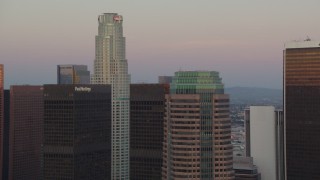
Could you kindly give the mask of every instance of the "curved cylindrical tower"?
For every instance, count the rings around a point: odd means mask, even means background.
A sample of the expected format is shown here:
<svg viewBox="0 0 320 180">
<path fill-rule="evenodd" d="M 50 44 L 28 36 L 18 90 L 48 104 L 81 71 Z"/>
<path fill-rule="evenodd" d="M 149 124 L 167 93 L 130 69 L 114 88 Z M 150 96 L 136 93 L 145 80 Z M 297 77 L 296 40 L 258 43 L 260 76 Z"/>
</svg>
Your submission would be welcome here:
<svg viewBox="0 0 320 180">
<path fill-rule="evenodd" d="M 129 106 L 130 89 L 130 76 L 128 73 L 128 66 L 125 54 L 125 37 L 123 37 L 123 26 L 122 28 L 123 17 L 115 13 L 104 13 L 98 17 L 98 21 L 99 25 L 98 30 L 98 34 L 95 39 L 96 42 L 95 47 L 94 73 L 92 77 L 92 84 L 111 84 L 112 88 L 112 175 L 111 179 L 129 179 L 129 112 L 130 104 Z"/>
</svg>

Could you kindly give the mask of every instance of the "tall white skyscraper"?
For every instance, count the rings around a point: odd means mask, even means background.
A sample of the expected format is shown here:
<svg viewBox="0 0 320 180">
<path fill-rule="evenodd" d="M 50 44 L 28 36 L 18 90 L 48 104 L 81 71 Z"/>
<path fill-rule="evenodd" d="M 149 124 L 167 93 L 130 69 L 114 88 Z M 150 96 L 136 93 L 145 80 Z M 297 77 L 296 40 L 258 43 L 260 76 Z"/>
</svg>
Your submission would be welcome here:
<svg viewBox="0 0 320 180">
<path fill-rule="evenodd" d="M 123 20 L 122 16 L 115 13 L 105 13 L 98 16 L 98 21 L 99 25 L 98 30 L 98 34 L 95 39 L 95 48 L 94 73 L 92 77 L 92 84 L 111 84 L 112 88 L 112 175 L 111 179 L 129 179 L 129 114 L 130 106 L 129 102 L 130 92 L 130 76 L 128 73 L 128 67 L 125 55 L 125 37 L 123 37 L 123 29 L 122 24 Z"/>
</svg>

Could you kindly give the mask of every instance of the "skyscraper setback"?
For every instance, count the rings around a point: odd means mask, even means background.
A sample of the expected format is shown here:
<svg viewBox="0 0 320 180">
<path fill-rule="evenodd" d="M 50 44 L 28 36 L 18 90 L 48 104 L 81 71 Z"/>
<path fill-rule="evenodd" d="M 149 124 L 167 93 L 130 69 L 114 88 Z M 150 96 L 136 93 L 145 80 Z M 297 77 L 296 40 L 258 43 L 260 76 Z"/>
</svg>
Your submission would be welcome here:
<svg viewBox="0 0 320 180">
<path fill-rule="evenodd" d="M 224 93 L 224 86 L 218 72 L 212 71 L 180 71 L 175 73 L 173 81 L 170 85 L 170 94 L 166 96 L 166 105 L 164 121 L 163 167 L 162 168 L 162 180 L 173 179 L 201 179 L 209 180 L 213 179 L 220 180 L 229 180 L 234 179 L 232 152 L 231 137 L 231 122 L 229 112 L 229 96 Z"/>
<path fill-rule="evenodd" d="M 92 79 L 92 84 L 111 84 L 112 90 L 112 175 L 111 179 L 129 179 L 129 124 L 130 102 L 129 100 L 130 96 L 130 76 L 128 73 L 128 67 L 125 55 L 125 37 L 123 37 L 123 29 L 122 27 L 123 17 L 115 13 L 104 13 L 98 17 L 98 21 L 99 25 L 98 30 L 98 34 L 95 39 L 95 49 L 94 72 Z"/>
<path fill-rule="evenodd" d="M 284 57 L 284 115 L 286 131 L 285 136 L 286 174 L 288 180 L 315 179 L 320 179 L 320 165 L 319 167 L 320 158 L 319 154 L 320 150 L 320 110 L 319 112 L 320 104 L 320 41 L 311 41 L 307 40 L 300 42 L 293 42 L 285 44 Z"/>
</svg>

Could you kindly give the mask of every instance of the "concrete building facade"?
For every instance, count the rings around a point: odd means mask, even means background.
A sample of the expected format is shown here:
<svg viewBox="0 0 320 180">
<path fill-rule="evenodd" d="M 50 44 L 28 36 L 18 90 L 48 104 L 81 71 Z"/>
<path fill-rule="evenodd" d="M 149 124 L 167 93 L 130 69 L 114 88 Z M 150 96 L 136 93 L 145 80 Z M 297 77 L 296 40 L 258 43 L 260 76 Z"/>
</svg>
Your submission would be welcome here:
<svg viewBox="0 0 320 180">
<path fill-rule="evenodd" d="M 235 171 L 235 180 L 261 180 L 261 175 L 258 171 L 258 170 L 257 166 L 253 164 L 253 158 L 251 157 L 242 157 L 236 156 L 238 157 L 233 157 L 233 168 Z"/>
<path fill-rule="evenodd" d="M 229 114 L 229 96 L 224 93 L 224 88 L 218 72 L 212 71 L 180 71 L 175 73 L 172 84 L 170 84 L 170 94 L 166 95 L 166 105 L 164 123 L 163 161 L 162 170 L 162 179 L 200 179 L 207 180 L 212 179 L 223 180 L 234 179 L 234 173 L 232 167 L 233 162 L 232 154 L 233 156 L 231 141 L 231 122 Z"/>
<path fill-rule="evenodd" d="M 245 109 L 245 119 L 246 141 L 246 153 L 248 157 L 252 157 L 254 164 L 258 166 L 262 179 L 266 179 L 283 180 L 284 178 L 284 133 L 283 110 L 277 110 L 272 106 L 250 106 L 250 109 Z"/>
</svg>

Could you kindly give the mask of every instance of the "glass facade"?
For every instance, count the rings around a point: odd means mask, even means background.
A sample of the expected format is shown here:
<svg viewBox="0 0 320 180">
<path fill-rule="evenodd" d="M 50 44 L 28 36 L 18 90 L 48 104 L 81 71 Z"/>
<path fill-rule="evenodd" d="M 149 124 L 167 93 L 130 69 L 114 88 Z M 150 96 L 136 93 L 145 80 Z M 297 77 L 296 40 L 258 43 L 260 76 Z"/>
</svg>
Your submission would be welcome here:
<svg viewBox="0 0 320 180">
<path fill-rule="evenodd" d="M 3 66 L 4 65 L 0 64 L 0 176 L 1 176 L 3 172 L 2 173 L 3 167 L 3 159 L 4 159 L 3 155 L 3 151 L 4 147 L 3 148 L 4 134 L 4 77 Z"/>
<path fill-rule="evenodd" d="M 305 41 L 296 43 L 304 46 L 290 47 L 286 48 L 284 52 L 284 111 L 286 131 L 285 137 L 286 145 L 286 149 L 285 153 L 286 157 L 286 178 L 291 180 L 312 179 L 320 179 L 320 165 L 319 167 L 320 158 L 319 154 L 320 150 L 320 110 L 319 112 L 320 104 L 320 42 Z M 308 46 L 315 43 L 319 47 Z"/>
<path fill-rule="evenodd" d="M 10 117 L 9 150 L 9 179 L 28 179 L 41 180 L 41 168 L 41 145 L 43 138 L 42 132 L 43 118 L 43 93 L 42 86 L 11 86 L 10 91 Z"/>
<path fill-rule="evenodd" d="M 43 155 L 43 175 L 44 179 L 86 180 L 89 179 L 111 179 L 111 87 L 107 85 L 81 85 L 81 87 L 74 85 L 44 85 L 44 132 Z"/>
<path fill-rule="evenodd" d="M 222 84 L 222 80 L 219 76 L 219 72 L 213 71 L 180 71 L 176 72 L 172 82 L 170 85 L 170 93 L 173 94 L 197 94 L 201 93 L 202 94 L 206 93 L 210 95 L 211 94 L 223 94 L 224 92 L 224 85 Z"/>
<path fill-rule="evenodd" d="M 57 76 L 58 84 L 90 84 L 90 71 L 87 70 L 87 66 L 85 65 L 58 65 L 57 68 Z"/>
<path fill-rule="evenodd" d="M 165 93 L 168 93 L 168 85 L 156 84 L 132 84 L 130 87 L 130 154 L 130 180 L 160 180 L 161 178 L 162 155 L 163 131 L 163 124 L 165 100 Z"/>
<path fill-rule="evenodd" d="M 4 90 L 4 114 L 3 133 L 3 160 L 2 179 L 4 180 L 8 179 L 9 165 L 9 144 L 10 120 L 10 90 Z"/>
</svg>

